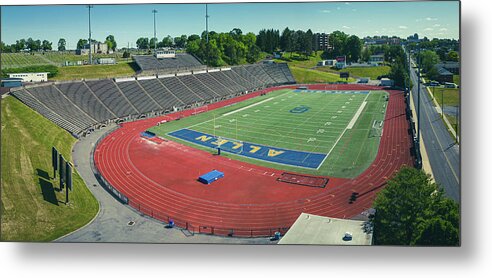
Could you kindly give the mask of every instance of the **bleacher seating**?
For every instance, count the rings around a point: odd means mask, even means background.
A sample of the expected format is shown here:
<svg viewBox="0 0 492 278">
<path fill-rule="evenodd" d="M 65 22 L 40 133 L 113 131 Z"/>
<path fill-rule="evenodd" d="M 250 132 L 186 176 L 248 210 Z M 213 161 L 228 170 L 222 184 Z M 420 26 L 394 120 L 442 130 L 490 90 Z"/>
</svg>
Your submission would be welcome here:
<svg viewBox="0 0 492 278">
<path fill-rule="evenodd" d="M 214 93 L 214 91 L 205 85 L 196 78 L 195 75 L 184 75 L 186 76 L 181 76 L 177 78 L 183 83 L 188 87 L 188 88 L 192 90 L 203 99 L 205 100 L 209 100 L 214 98 L 218 96 L 218 95 Z"/>
<path fill-rule="evenodd" d="M 245 80 L 253 87 L 250 88 L 257 88 L 262 86 L 265 85 L 242 66 L 237 66 L 239 67 L 235 67 L 230 71 L 232 71 Z"/>
<path fill-rule="evenodd" d="M 168 71 L 185 70 L 189 70 L 199 68 L 204 68 L 205 66 L 198 61 L 195 57 L 189 54 L 185 53 L 176 54 L 175 58 L 168 58 L 158 59 L 152 55 L 134 55 L 133 57 L 136 63 L 142 71 Z"/>
<path fill-rule="evenodd" d="M 128 115 L 137 114 L 139 113 L 123 96 L 118 89 L 112 80 L 99 80 L 97 81 L 87 81 L 86 83 L 95 94 L 113 113 L 119 117 L 123 117 Z"/>
<path fill-rule="evenodd" d="M 42 104 L 37 98 L 33 96 L 26 90 L 17 90 L 10 93 L 20 100 L 25 104 L 42 115 L 56 124 L 61 127 L 75 134 L 79 133 L 82 129 L 78 127 L 70 122 L 64 119 L 59 115 Z"/>
<path fill-rule="evenodd" d="M 230 90 L 235 93 L 237 93 L 245 91 L 246 89 L 231 79 L 227 76 L 221 71 L 219 72 L 214 72 L 210 73 L 210 77 L 211 76 L 221 83 Z"/>
<path fill-rule="evenodd" d="M 228 94 L 234 93 L 229 89 L 210 75 L 211 73 L 207 74 L 199 74 L 195 75 L 196 78 L 200 80 L 203 84 L 207 84 L 207 86 L 213 90 L 216 93 L 221 96 L 230 95 Z"/>
<path fill-rule="evenodd" d="M 137 82 L 133 81 L 127 81 L 125 82 L 120 82 L 116 83 L 116 84 L 127 98 L 137 109 L 141 113 L 152 111 L 156 111 L 161 110 L 161 107 L 152 99 L 148 96 L 146 92 L 144 92 Z"/>
<path fill-rule="evenodd" d="M 69 82 L 71 83 L 66 83 L 55 85 L 58 89 L 64 93 L 72 102 L 83 110 L 90 115 L 99 122 L 105 121 L 115 117 L 115 115 L 110 111 L 90 92 L 88 88 L 84 82 Z"/>
<path fill-rule="evenodd" d="M 180 98 L 185 104 L 189 104 L 194 103 L 198 101 L 202 101 L 204 99 L 199 98 L 194 92 L 189 89 L 176 77 L 168 77 L 166 78 L 161 78 L 160 80 L 163 85 L 171 92 L 176 96 Z"/>
<path fill-rule="evenodd" d="M 236 95 L 240 93 L 270 86 L 295 83 L 287 64 L 251 65 L 233 67 L 231 70 L 215 71 L 193 74 L 147 79 L 122 81 L 116 82 L 110 79 L 79 81 L 29 87 L 24 89 L 13 91 L 12 94 L 24 103 L 61 127 L 71 132 L 75 135 L 82 135 L 87 129 L 109 121 L 135 119 L 141 116 L 151 116 L 161 112 L 188 107 L 193 104 L 207 102 Z"/>
<path fill-rule="evenodd" d="M 27 89 L 31 94 L 36 96 L 38 100 L 51 110 L 56 112 L 59 116 L 73 124 L 78 127 L 82 129 L 93 124 L 98 123 L 82 111 L 65 97 L 60 91 L 53 86 L 39 86 L 37 87 L 32 87 Z"/>
<path fill-rule="evenodd" d="M 167 90 L 158 79 L 151 79 L 149 80 L 142 80 L 138 81 L 154 100 L 165 109 L 170 109 L 175 106 L 180 106 L 185 104 Z"/>
<path fill-rule="evenodd" d="M 270 85 L 277 84 L 275 80 L 271 78 L 263 68 L 263 65 L 247 65 L 249 66 L 244 66 L 245 69 L 262 83 L 266 85 Z"/>
</svg>

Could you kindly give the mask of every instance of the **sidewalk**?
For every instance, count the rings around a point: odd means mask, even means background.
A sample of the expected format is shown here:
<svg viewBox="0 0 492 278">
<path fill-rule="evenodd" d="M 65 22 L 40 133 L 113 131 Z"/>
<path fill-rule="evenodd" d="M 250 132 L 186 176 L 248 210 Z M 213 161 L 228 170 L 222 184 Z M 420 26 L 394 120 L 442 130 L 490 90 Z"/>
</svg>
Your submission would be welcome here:
<svg viewBox="0 0 492 278">
<path fill-rule="evenodd" d="M 426 150 L 424 141 L 421 134 L 420 135 L 421 149 L 422 163 L 422 167 L 424 171 L 430 175 L 433 181 L 435 181 L 434 177 L 427 152 Z M 418 120 L 415 114 L 416 109 L 415 106 L 412 95 L 411 97 L 410 95 L 410 104 L 412 112 L 412 116 L 416 124 L 417 126 L 418 124 Z"/>
</svg>

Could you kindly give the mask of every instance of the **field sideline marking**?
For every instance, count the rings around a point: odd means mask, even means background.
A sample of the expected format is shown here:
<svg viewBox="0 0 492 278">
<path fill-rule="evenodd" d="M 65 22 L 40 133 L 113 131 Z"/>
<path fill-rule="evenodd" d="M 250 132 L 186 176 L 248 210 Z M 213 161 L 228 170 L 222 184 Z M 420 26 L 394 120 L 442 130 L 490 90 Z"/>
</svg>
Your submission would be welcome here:
<svg viewBox="0 0 492 278">
<path fill-rule="evenodd" d="M 338 139 L 337 139 L 332 147 L 327 154 L 325 158 L 318 167 L 317 170 L 322 166 L 325 160 L 331 153 L 343 136 L 347 130 L 349 125 L 347 125 L 347 126 L 344 130 L 340 135 Z M 371 92 L 369 92 L 361 104 L 361 108 L 363 106 L 365 106 L 366 101 Z M 357 114 L 357 119 L 358 117 L 357 112 L 355 116 L 354 114 L 354 118 Z M 359 108 L 360 110 L 360 107 Z"/>
<path fill-rule="evenodd" d="M 205 123 L 213 121 L 214 119 L 213 119 L 211 119 L 206 121 L 197 123 L 187 127 L 184 127 L 189 129 L 195 126 L 198 126 Z M 271 98 L 266 100 L 260 101 L 261 102 L 269 100 L 273 98 L 276 98 L 280 96 L 290 92 L 291 91 L 286 91 L 288 92 L 284 92 L 276 96 L 272 97 Z M 221 118 L 225 116 L 225 114 L 223 114 L 216 118 L 215 119 L 217 119 Z M 241 108 L 237 109 L 239 110 L 230 111 L 233 112 L 238 112 L 236 111 L 241 110 L 245 107 Z M 247 107 L 251 107 L 251 105 L 247 105 L 249 106 L 245 106 Z M 226 113 L 227 114 L 231 112 Z M 254 102 L 253 104 L 255 104 Z"/>
<path fill-rule="evenodd" d="M 242 111 L 261 104 L 271 100 L 275 98 L 276 97 L 270 97 L 270 98 L 263 100 L 259 102 L 255 103 L 249 105 L 238 109 L 221 115 L 221 117 L 224 116 L 228 116 L 234 114 L 234 113 Z"/>
<path fill-rule="evenodd" d="M 358 119 L 362 111 L 365 107 L 367 103 L 367 101 L 364 101 L 359 108 L 347 126 L 347 129 L 352 129 L 355 123 Z"/>
</svg>

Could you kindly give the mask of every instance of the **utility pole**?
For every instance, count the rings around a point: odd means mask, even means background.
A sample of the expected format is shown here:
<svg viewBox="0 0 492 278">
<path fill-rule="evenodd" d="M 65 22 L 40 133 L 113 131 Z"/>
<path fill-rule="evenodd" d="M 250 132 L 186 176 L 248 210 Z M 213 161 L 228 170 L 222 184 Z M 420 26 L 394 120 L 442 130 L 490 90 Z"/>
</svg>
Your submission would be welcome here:
<svg viewBox="0 0 492 278">
<path fill-rule="evenodd" d="M 154 55 L 156 55 L 156 47 L 157 43 L 156 32 L 156 16 L 157 10 L 153 9 L 152 11 L 153 15 L 154 25 Z"/>
<path fill-rule="evenodd" d="M 417 134 L 417 145 L 420 150 L 420 128 L 421 124 L 420 117 L 420 86 L 421 88 L 420 81 L 420 64 L 421 60 L 420 55 L 420 45 L 418 44 L 417 64 L 418 68 L 417 91 L 417 119 L 418 123 Z"/>
<path fill-rule="evenodd" d="M 93 7 L 93 5 L 87 5 L 89 18 L 89 51 L 89 64 L 93 65 L 92 64 L 93 62 L 92 59 L 92 48 L 91 31 L 91 10 Z"/>
<path fill-rule="evenodd" d="M 205 17 L 206 19 L 206 66 L 208 69 L 209 55 L 209 43 L 208 26 L 208 17 L 209 19 L 208 10 L 208 4 L 205 4 L 206 8 L 206 13 Z"/>
</svg>

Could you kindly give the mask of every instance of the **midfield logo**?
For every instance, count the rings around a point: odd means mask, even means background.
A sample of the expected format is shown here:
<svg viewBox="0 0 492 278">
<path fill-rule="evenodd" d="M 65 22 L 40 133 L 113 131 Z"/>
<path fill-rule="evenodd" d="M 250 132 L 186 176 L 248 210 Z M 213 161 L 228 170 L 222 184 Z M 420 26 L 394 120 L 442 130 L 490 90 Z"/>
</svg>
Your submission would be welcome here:
<svg viewBox="0 0 492 278">
<path fill-rule="evenodd" d="M 310 107 L 303 105 L 296 107 L 290 110 L 289 112 L 292 113 L 304 113 L 308 111 L 309 109 L 310 111 Z"/>
</svg>

